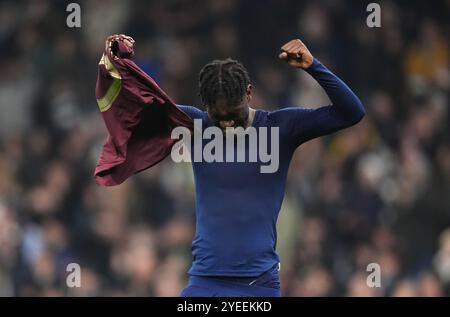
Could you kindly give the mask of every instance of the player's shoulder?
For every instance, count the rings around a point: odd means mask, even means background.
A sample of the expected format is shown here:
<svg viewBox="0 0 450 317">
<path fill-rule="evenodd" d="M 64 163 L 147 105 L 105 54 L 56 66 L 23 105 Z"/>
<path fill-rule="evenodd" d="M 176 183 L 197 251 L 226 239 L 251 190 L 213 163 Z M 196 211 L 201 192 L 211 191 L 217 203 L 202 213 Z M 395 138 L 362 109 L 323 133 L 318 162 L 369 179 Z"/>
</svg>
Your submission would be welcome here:
<svg viewBox="0 0 450 317">
<path fill-rule="evenodd" d="M 292 120 L 293 118 L 297 118 L 302 115 L 310 112 L 312 109 L 296 106 L 290 106 L 279 109 L 270 111 L 266 111 L 268 119 L 273 122 L 277 122 L 289 120 Z"/>
<path fill-rule="evenodd" d="M 205 116 L 207 116 L 207 112 L 200 109 L 197 107 L 190 105 L 185 105 L 177 104 L 176 106 L 184 112 L 192 119 L 205 119 Z"/>
</svg>

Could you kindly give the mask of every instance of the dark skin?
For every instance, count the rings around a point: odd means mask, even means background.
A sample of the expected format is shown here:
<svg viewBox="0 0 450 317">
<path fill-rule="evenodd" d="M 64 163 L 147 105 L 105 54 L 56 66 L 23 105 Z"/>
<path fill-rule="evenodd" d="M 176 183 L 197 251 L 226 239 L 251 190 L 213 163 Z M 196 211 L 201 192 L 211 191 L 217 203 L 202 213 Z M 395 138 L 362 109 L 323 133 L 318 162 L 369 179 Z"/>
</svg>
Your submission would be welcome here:
<svg viewBox="0 0 450 317">
<path fill-rule="evenodd" d="M 249 107 L 249 103 L 252 97 L 252 86 L 248 85 L 247 89 L 246 94 L 242 100 L 238 105 L 229 105 L 227 99 L 225 98 L 218 99 L 214 105 L 215 106 L 207 106 L 207 111 L 210 118 L 214 123 L 217 126 L 224 130 L 228 127 L 241 127 L 245 128 L 250 127 L 252 123 L 254 118 L 255 111 L 253 108 Z"/>
<path fill-rule="evenodd" d="M 126 45 L 131 48 L 133 48 L 135 43 L 134 39 L 132 37 L 124 35 L 125 34 L 113 34 L 115 35 L 108 36 L 105 42 L 105 48 L 107 52 L 111 51 L 112 47 L 112 43 L 115 41 L 121 41 Z"/>
<path fill-rule="evenodd" d="M 250 108 L 249 103 L 252 98 L 252 86 L 248 84 L 246 94 L 239 105 L 228 105 L 227 101 L 225 98 L 217 100 L 213 106 L 207 106 L 208 115 L 215 124 L 217 126 L 224 130 L 228 127 L 242 127 L 246 128 L 252 125 L 256 109 Z M 292 67 L 302 69 L 306 69 L 310 67 L 313 62 L 313 56 L 303 42 L 298 39 L 294 39 L 285 44 L 281 48 L 281 52 L 278 57 Z"/>
<path fill-rule="evenodd" d="M 299 39 L 295 39 L 290 41 L 281 47 L 282 52 L 278 55 L 280 59 L 285 61 L 289 66 L 305 70 L 311 66 L 314 59 L 312 55 L 304 43 Z"/>
</svg>

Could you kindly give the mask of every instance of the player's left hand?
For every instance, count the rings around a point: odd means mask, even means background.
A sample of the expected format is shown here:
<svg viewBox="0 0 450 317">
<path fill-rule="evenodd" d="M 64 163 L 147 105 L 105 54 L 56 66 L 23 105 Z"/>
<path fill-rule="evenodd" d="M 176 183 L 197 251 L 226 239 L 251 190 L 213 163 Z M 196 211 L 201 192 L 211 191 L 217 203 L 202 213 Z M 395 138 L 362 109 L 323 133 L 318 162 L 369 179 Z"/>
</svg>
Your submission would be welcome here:
<svg viewBox="0 0 450 317">
<path fill-rule="evenodd" d="M 294 39 L 285 44 L 281 48 L 282 52 L 279 54 L 279 58 L 287 62 L 291 66 L 297 68 L 305 69 L 309 68 L 312 64 L 314 59 L 312 55 L 304 43 L 299 39 Z"/>
</svg>

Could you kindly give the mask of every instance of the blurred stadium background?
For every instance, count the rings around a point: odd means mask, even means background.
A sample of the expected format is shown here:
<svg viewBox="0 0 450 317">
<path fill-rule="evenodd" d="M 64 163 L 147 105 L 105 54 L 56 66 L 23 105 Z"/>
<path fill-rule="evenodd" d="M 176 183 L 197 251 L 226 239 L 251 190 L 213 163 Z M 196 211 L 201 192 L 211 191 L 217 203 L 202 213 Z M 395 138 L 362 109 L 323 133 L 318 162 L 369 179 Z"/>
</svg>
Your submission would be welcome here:
<svg viewBox="0 0 450 317">
<path fill-rule="evenodd" d="M 77 1 L 81 6 L 81 29 L 66 27 L 66 1 L 2 1 L 0 8 L 0 296 L 177 296 L 187 280 L 186 272 L 190 263 L 190 245 L 194 232 L 194 188 L 190 164 L 173 164 L 170 159 L 114 188 L 100 188 L 94 183 L 93 170 L 106 133 L 94 96 L 97 64 L 107 35 L 121 32 L 133 36 L 137 42 L 135 61 L 159 83 L 177 103 L 200 105 L 197 93 L 197 74 L 202 65 L 215 58 L 234 57 L 249 68 L 255 90 L 253 106 L 272 110 L 289 105 L 318 106 L 328 103 L 326 97 L 304 72 L 291 69 L 277 59 L 280 45 L 293 38 L 300 37 L 316 57 L 351 85 L 364 102 L 368 115 L 355 127 L 303 145 L 292 162 L 288 187 L 279 222 L 278 250 L 282 258 L 282 286 L 284 296 L 450 296 L 450 248 L 449 23 L 450 1 L 381 1 L 382 28 L 366 27 L 367 1 L 213 0 L 124 1 L 114 0 Z M 80 263 L 82 271 L 82 288 L 66 288 L 66 266 L 70 262 Z M 382 272 L 381 288 L 367 288 L 366 283 L 366 265 L 372 262 L 380 263 Z"/>
</svg>

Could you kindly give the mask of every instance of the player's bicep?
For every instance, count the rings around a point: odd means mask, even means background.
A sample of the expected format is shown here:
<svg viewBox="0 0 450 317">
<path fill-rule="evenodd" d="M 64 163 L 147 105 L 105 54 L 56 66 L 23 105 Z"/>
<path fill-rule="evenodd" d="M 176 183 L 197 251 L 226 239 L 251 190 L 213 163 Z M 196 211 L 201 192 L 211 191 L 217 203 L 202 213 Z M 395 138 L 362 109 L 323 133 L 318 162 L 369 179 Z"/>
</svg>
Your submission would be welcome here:
<svg viewBox="0 0 450 317">
<path fill-rule="evenodd" d="M 344 128 L 348 125 L 342 114 L 338 112 L 334 106 L 325 106 L 315 109 L 296 107 L 287 108 L 280 110 L 280 128 L 284 130 L 284 135 L 290 138 L 292 143 L 297 146 L 311 139 L 332 133 Z"/>
</svg>

